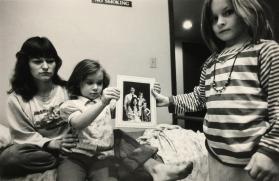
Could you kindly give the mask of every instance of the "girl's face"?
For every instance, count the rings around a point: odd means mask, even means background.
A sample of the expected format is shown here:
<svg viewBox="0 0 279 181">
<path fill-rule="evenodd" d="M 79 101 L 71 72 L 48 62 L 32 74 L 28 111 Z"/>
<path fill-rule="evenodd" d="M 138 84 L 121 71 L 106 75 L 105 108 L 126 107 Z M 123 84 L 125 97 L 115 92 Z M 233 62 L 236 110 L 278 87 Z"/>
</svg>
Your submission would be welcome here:
<svg viewBox="0 0 279 181">
<path fill-rule="evenodd" d="M 143 103 L 143 107 L 144 109 L 147 108 L 147 103 Z"/>
<path fill-rule="evenodd" d="M 238 16 L 237 15 L 232 4 L 231 0 L 212 0 L 211 4 L 212 20 L 212 24 L 213 32 L 215 33 L 216 37 L 225 42 L 226 46 L 229 47 L 236 44 L 241 43 L 244 41 L 246 41 L 249 36 L 248 33 L 246 26 L 242 19 Z"/>
<path fill-rule="evenodd" d="M 102 71 L 99 71 L 93 74 L 88 75 L 85 79 L 85 80 L 81 82 L 80 87 L 80 91 L 82 96 L 87 98 L 91 100 L 93 100 L 101 96 L 101 95 L 103 88 L 103 80 L 104 76 Z"/>
<path fill-rule="evenodd" d="M 55 72 L 56 63 L 54 58 L 46 58 L 40 57 L 42 58 L 30 58 L 29 61 L 30 72 L 32 76 L 33 76 L 35 80 L 40 81 L 47 81 L 51 80 Z"/>
</svg>

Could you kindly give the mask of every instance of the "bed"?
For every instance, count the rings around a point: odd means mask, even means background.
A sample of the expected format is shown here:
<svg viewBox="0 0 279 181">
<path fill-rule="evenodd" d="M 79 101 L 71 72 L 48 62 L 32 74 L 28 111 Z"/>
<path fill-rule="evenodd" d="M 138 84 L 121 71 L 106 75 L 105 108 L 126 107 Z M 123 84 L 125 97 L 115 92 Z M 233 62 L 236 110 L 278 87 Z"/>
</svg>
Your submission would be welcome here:
<svg viewBox="0 0 279 181">
<path fill-rule="evenodd" d="M 161 156 L 165 163 L 191 162 L 195 163 L 194 164 L 193 172 L 186 178 L 182 181 L 208 181 L 208 175 L 207 152 L 204 145 L 205 138 L 202 133 L 184 129 L 179 126 L 175 125 L 168 125 L 164 124 L 160 125 L 153 129 L 147 129 L 144 131 L 140 131 L 126 132 L 131 136 L 136 139 L 142 144 L 149 144 L 158 148 L 158 154 Z M 5 179 L 7 178 L 0 178 L 1 181 L 55 181 L 57 173 L 55 169 L 41 173 L 31 174 L 24 177 Z M 1 133 L 6 133 L 0 135 L 6 135 L 5 138 L 1 137 L 2 140 L 1 143 L 6 142 L 10 139 L 8 129 L 1 127 Z"/>
</svg>

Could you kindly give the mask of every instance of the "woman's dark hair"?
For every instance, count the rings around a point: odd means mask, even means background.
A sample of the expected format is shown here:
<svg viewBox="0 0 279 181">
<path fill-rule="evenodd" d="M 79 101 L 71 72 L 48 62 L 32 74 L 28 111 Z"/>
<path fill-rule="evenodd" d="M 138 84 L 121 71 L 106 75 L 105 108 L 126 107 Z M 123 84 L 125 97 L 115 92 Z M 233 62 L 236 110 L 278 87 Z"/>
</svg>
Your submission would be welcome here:
<svg viewBox="0 0 279 181">
<path fill-rule="evenodd" d="M 11 90 L 8 91 L 8 93 L 14 92 L 22 96 L 25 101 L 29 101 L 37 94 L 38 90 L 37 86 L 32 75 L 30 71 L 29 62 L 30 58 L 38 58 L 42 57 L 47 58 L 54 58 L 56 63 L 55 70 L 54 74 L 52 78 L 53 83 L 58 85 L 65 86 L 66 82 L 59 77 L 58 72 L 62 64 L 61 58 L 59 57 L 55 48 L 49 39 L 45 37 L 40 37 L 32 37 L 26 40 L 23 44 L 19 52 L 16 53 L 16 57 L 17 59 L 13 75 L 10 81 L 11 85 Z"/>
<path fill-rule="evenodd" d="M 130 106 L 133 111 L 134 111 L 134 100 L 138 101 L 137 102 L 137 105 L 136 106 L 137 110 L 139 110 L 138 99 L 137 97 L 132 97 L 131 101 L 130 102 Z"/>
<path fill-rule="evenodd" d="M 97 73 L 98 71 L 102 71 L 103 73 L 103 89 L 107 87 L 109 87 L 108 86 L 110 82 L 110 78 L 109 76 L 99 62 L 94 60 L 89 59 L 85 59 L 81 61 L 75 66 L 75 67 L 68 81 L 67 88 L 71 99 L 75 99 L 77 96 L 81 96 L 80 87 L 81 82 L 83 82 L 86 78 L 89 75 Z"/>
</svg>

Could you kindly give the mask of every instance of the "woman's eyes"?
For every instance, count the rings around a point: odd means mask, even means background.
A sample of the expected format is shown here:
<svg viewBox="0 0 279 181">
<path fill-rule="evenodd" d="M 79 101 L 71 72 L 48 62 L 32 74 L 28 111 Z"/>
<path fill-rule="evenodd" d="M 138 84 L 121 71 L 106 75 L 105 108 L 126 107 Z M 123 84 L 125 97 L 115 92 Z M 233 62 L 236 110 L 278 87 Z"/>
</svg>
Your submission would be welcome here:
<svg viewBox="0 0 279 181">
<path fill-rule="evenodd" d="M 43 63 L 43 61 L 41 60 L 32 60 L 31 62 L 38 65 Z"/>
<path fill-rule="evenodd" d="M 53 58 L 49 58 L 45 60 L 47 61 L 46 62 L 50 64 L 55 62 L 55 59 Z"/>
<path fill-rule="evenodd" d="M 38 65 L 43 63 L 44 61 L 48 64 L 52 64 L 55 63 L 55 59 L 53 58 L 34 58 L 30 60 L 32 61 L 31 62 Z"/>
</svg>

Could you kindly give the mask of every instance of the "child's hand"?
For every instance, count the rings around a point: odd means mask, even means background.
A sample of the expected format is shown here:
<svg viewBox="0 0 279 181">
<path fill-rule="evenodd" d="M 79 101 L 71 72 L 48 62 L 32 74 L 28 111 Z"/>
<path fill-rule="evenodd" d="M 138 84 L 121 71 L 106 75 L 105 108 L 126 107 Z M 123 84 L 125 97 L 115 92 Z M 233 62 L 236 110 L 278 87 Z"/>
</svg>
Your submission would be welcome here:
<svg viewBox="0 0 279 181">
<path fill-rule="evenodd" d="M 279 179 L 279 163 L 262 153 L 256 152 L 252 157 L 250 161 L 246 167 L 244 168 L 249 174 L 252 178 L 258 181 L 278 181 Z"/>
<path fill-rule="evenodd" d="M 169 104 L 169 99 L 168 97 L 161 94 L 160 95 L 161 89 L 160 84 L 157 82 L 156 82 L 153 87 L 153 88 L 152 92 L 156 100 L 156 105 L 159 107 L 168 106 Z"/>
<path fill-rule="evenodd" d="M 104 89 L 102 95 L 101 99 L 104 104 L 107 105 L 109 104 L 112 99 L 118 100 L 120 97 L 120 92 L 117 88 L 113 87 L 108 87 Z"/>
<path fill-rule="evenodd" d="M 153 91 L 155 91 L 160 94 L 161 92 L 161 87 L 159 83 L 157 82 L 155 82 L 153 86 Z"/>
</svg>

